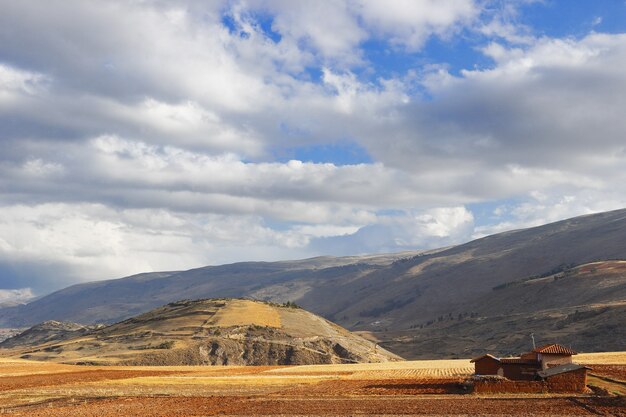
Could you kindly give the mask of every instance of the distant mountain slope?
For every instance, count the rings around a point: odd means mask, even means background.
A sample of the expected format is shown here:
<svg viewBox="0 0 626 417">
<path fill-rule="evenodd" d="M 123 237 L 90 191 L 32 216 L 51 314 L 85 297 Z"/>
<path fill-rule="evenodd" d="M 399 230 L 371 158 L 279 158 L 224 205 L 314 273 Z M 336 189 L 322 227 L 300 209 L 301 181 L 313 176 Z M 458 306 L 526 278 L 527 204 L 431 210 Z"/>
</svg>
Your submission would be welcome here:
<svg viewBox="0 0 626 417">
<path fill-rule="evenodd" d="M 345 315 L 354 320 L 369 321 L 369 317 L 377 318 L 380 314 L 368 315 L 373 306 L 389 307 L 385 318 L 391 327 L 400 327 L 411 322 L 420 322 L 422 317 L 434 317 L 456 311 L 463 311 L 464 306 L 473 306 L 483 295 L 491 292 L 493 287 L 535 275 L 540 275 L 565 265 L 577 265 L 598 260 L 626 259 L 626 210 L 580 217 L 539 227 L 494 235 L 427 256 L 416 257 L 406 262 L 399 262 L 384 271 L 375 271 L 357 284 L 349 283 L 345 290 L 354 290 L 356 302 L 332 314 Z M 333 306 L 330 292 L 322 295 Z M 318 294 L 306 294 L 311 298 Z M 342 294 L 334 289 L 331 293 Z"/>
<path fill-rule="evenodd" d="M 68 338 L 66 334 L 59 334 L 57 338 L 49 337 L 44 342 L 28 336 L 39 332 L 41 325 L 6 341 L 3 347 L 14 347 L 2 353 L 24 358 L 69 363 L 144 365 L 279 365 L 382 362 L 401 359 L 370 342 L 318 316 L 291 305 L 285 306 L 241 299 L 212 299 L 175 302 L 122 322 Z M 71 331 L 77 331 L 76 326 L 69 326 Z"/>
<path fill-rule="evenodd" d="M 488 351 L 503 355 L 516 354 L 531 347 L 531 332 L 538 343 L 557 342 L 571 347 L 580 352 L 607 351 L 626 351 L 626 261 L 606 261 L 586 264 L 574 267 L 543 277 L 529 277 L 504 286 L 498 286 L 478 299 L 466 310 L 442 315 L 414 325 L 413 329 L 378 333 L 379 337 L 387 341 L 382 344 L 396 353 L 410 357 L 432 357 L 433 352 L 442 357 L 473 357 Z"/>
<path fill-rule="evenodd" d="M 596 261 L 626 260 L 626 209 L 578 217 L 538 227 L 496 234 L 461 245 L 430 252 L 384 256 L 341 258 L 326 257 L 294 262 L 244 263 L 203 268 L 180 272 L 147 274 L 116 280 L 84 284 L 67 288 L 23 306 L 0 310 L 0 323 L 15 327 L 50 319 L 93 322 L 118 320 L 175 299 L 203 297 L 251 297 L 282 302 L 291 300 L 308 309 L 350 329 L 373 333 L 406 357 L 431 357 L 456 355 L 485 345 L 493 335 L 483 329 L 446 329 L 444 333 L 433 335 L 423 324 L 445 317 L 473 314 L 484 319 L 515 314 L 531 314 L 522 310 L 570 308 L 572 299 L 586 306 L 585 293 L 592 300 L 606 292 L 592 280 L 563 280 L 560 287 L 550 289 L 551 295 L 533 293 L 535 287 L 507 285 L 536 276 L 544 276 L 565 266 L 580 265 Z M 529 327 L 511 318 L 509 332 L 515 334 L 528 333 Z M 590 338 L 582 327 L 571 327 L 571 334 L 583 339 Z M 438 343 L 425 342 L 420 335 L 431 340 L 463 341 L 466 345 Z M 616 309 L 608 319 L 625 321 L 626 317 Z M 502 351 L 513 347 L 512 342 L 503 342 Z M 527 301 L 521 305 L 517 300 L 525 297 Z M 493 302 L 509 298 L 507 302 Z"/>
<path fill-rule="evenodd" d="M 323 257 L 294 261 L 272 262 L 246 262 L 217 266 L 211 266 L 185 271 L 146 273 L 120 279 L 92 282 L 72 286 L 43 297 L 28 304 L 10 308 L 0 309 L 0 324 L 6 323 L 10 327 L 21 327 L 30 326 L 48 320 L 70 321 L 85 323 L 112 323 L 144 312 L 152 308 L 181 299 L 228 297 L 249 297 L 280 302 L 292 301 L 299 298 L 308 291 L 310 281 L 320 283 L 335 279 L 349 279 L 386 266 L 399 259 L 412 257 L 421 252 L 407 252 L 389 255 L 378 255 L 358 257 Z"/>
</svg>

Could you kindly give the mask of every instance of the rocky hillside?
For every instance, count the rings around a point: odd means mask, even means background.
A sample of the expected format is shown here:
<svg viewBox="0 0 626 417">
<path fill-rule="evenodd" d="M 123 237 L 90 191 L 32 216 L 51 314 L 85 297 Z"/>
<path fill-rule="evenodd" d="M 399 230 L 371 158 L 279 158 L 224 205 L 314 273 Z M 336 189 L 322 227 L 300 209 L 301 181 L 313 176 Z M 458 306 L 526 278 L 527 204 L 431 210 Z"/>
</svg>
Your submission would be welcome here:
<svg viewBox="0 0 626 417">
<path fill-rule="evenodd" d="M 378 362 L 403 360 L 376 345 L 322 318 L 293 305 L 282 305 L 239 299 L 212 299 L 206 300 L 175 302 L 130 319 L 69 338 L 63 335 L 43 341 L 28 336 L 39 332 L 43 325 L 33 328 L 6 342 L 4 354 L 23 358 L 68 363 L 123 365 L 284 365 Z M 32 343 L 24 343 L 28 338 Z"/>
<path fill-rule="evenodd" d="M 611 298 L 598 281 L 603 278 L 558 280 L 546 288 L 551 292 L 536 291 L 543 281 L 536 281 L 537 286 L 518 285 L 538 277 L 548 277 L 565 269 L 599 261 L 626 260 L 626 209 L 580 217 L 532 228 L 496 234 L 461 245 L 428 252 L 377 256 L 340 258 L 325 257 L 300 261 L 264 263 L 258 262 L 206 267 L 187 271 L 144 274 L 122 279 L 75 285 L 22 306 L 0 310 L 0 325 L 18 327 L 52 319 L 89 322 L 120 320 L 177 299 L 204 297 L 249 297 L 277 302 L 294 301 L 305 308 L 351 330 L 361 331 L 408 358 L 464 356 L 499 339 L 499 329 L 506 329 L 507 335 L 495 353 L 515 349 L 518 343 L 512 339 L 527 340 L 529 332 L 552 332 L 552 319 L 534 320 L 530 315 L 573 308 L 574 299 L 580 311 L 593 309 L 593 303 L 604 303 L 609 310 L 604 325 L 611 326 L 626 321 L 619 303 L 624 297 Z M 577 341 L 590 350 L 604 350 L 606 345 L 595 343 L 594 322 L 582 320 L 575 326 L 564 326 L 562 336 Z M 460 317 L 461 327 L 441 328 Z M 625 339 L 614 341 L 626 351 Z M 492 327 L 480 327 L 485 323 L 493 323 Z"/>
<path fill-rule="evenodd" d="M 0 343 L 0 348 L 11 348 L 32 346 L 49 342 L 56 342 L 66 340 L 86 334 L 101 327 L 100 325 L 87 326 L 71 322 L 62 322 L 51 320 L 43 322 L 7 339 Z"/>
</svg>

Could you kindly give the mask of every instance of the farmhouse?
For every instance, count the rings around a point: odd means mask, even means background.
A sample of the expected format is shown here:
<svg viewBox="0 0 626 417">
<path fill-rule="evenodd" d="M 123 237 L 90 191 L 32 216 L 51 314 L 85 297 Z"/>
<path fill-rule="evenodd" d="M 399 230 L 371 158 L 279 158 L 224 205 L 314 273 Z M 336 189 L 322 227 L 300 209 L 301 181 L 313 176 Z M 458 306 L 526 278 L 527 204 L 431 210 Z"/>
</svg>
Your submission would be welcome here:
<svg viewBox="0 0 626 417">
<path fill-rule="evenodd" d="M 475 375 L 498 375 L 511 380 L 526 380 L 531 381 L 550 376 L 558 375 L 559 373 L 545 373 L 557 368 L 561 370 L 568 369 L 564 372 L 573 372 L 565 365 L 576 365 L 572 363 L 572 355 L 578 354 L 571 349 L 557 344 L 550 344 L 533 349 L 531 352 L 523 353 L 520 357 L 504 358 L 498 358 L 492 355 L 488 354 L 472 359 L 471 362 L 475 364 Z M 586 374 L 586 370 L 581 371 L 579 367 L 576 370 Z"/>
<path fill-rule="evenodd" d="M 572 363 L 572 355 L 576 355 L 578 353 L 570 349 L 558 344 L 551 344 L 543 346 L 534 349 L 530 352 L 521 355 L 521 359 L 532 360 L 540 363 L 543 370 L 545 370 L 551 367 Z"/>
</svg>

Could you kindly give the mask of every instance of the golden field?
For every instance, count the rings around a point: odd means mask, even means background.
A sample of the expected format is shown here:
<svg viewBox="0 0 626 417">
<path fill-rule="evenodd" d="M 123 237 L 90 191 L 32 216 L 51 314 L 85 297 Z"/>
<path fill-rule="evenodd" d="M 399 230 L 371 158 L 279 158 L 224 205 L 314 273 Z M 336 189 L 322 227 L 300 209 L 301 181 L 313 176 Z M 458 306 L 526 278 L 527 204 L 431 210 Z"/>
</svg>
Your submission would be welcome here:
<svg viewBox="0 0 626 417">
<path fill-rule="evenodd" d="M 12 359 L 0 359 L 0 411 L 5 414 L 31 416 L 111 416 L 116 415 L 175 416 L 228 414 L 233 415 L 294 415 L 443 414 L 466 415 L 486 414 L 527 415 L 531 410 L 533 415 L 626 415 L 624 396 L 598 397 L 588 395 L 502 395 L 482 396 L 462 393 L 458 383 L 473 372 L 469 360 L 411 361 L 370 364 L 251 367 L 237 366 L 210 367 L 194 366 L 134 367 L 109 366 L 103 367 L 68 365 Z M 626 373 L 626 352 L 582 354 L 575 359 L 582 363 L 597 364 L 600 371 L 606 368 L 603 383 L 618 385 Z"/>
</svg>

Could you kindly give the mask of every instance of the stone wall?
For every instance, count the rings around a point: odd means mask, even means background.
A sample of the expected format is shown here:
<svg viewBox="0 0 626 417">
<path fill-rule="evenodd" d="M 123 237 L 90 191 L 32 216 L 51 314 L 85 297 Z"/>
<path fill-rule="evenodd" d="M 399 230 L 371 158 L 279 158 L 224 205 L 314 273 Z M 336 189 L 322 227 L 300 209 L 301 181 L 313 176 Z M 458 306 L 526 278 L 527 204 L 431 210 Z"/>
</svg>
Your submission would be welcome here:
<svg viewBox="0 0 626 417">
<path fill-rule="evenodd" d="M 548 387 L 546 383 L 542 381 L 523 381 L 501 380 L 493 380 L 491 381 L 478 381 L 474 382 L 474 393 L 548 393 Z"/>
<path fill-rule="evenodd" d="M 555 375 L 547 378 L 547 383 L 549 392 L 584 392 L 586 388 L 586 369 L 581 369 L 576 371 Z"/>
<path fill-rule="evenodd" d="M 516 381 L 504 379 L 495 379 L 476 380 L 473 384 L 473 392 L 478 393 L 583 393 L 586 389 L 586 370 L 583 369 L 575 371 L 556 375 L 549 377 L 544 381 Z"/>
</svg>

